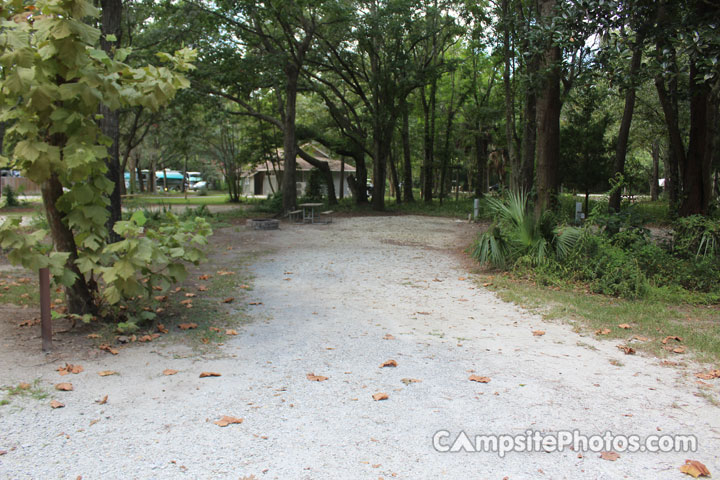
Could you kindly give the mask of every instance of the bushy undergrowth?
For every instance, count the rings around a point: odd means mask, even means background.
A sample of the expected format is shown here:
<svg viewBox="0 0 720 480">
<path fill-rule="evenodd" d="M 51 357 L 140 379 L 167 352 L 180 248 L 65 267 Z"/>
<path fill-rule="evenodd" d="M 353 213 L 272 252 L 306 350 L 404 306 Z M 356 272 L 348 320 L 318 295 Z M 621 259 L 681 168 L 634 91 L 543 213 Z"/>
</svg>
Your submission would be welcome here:
<svg viewBox="0 0 720 480">
<path fill-rule="evenodd" d="M 478 261 L 536 279 L 537 283 L 552 285 L 585 285 L 590 292 L 627 298 L 643 298 L 653 289 L 660 289 L 697 302 L 714 303 L 720 300 L 720 221 L 698 216 L 678 220 L 673 226 L 671 238 L 656 242 L 632 208 L 613 215 L 604 214 L 604 205 L 598 204 L 582 228 L 576 228 L 553 223 L 552 216 L 545 214 L 539 217 L 532 213 L 522 195 L 509 195 L 488 206 L 495 214 L 495 220 L 490 229 L 479 237 L 473 253 Z"/>
</svg>

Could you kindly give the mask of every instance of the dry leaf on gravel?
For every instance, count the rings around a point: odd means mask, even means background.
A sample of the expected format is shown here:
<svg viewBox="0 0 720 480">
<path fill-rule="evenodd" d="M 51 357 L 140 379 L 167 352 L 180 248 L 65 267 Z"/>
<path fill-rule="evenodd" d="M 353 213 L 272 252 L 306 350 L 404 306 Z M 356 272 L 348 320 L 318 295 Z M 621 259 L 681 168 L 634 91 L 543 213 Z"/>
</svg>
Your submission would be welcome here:
<svg viewBox="0 0 720 480">
<path fill-rule="evenodd" d="M 647 337 L 636 335 L 632 338 L 638 341 L 645 342 L 650 341 L 651 339 Z"/>
<path fill-rule="evenodd" d="M 187 330 L 194 329 L 198 327 L 197 323 L 180 323 L 182 324 L 178 324 L 178 328 L 179 328 L 182 330 Z"/>
<path fill-rule="evenodd" d="M 629 324 L 623 323 L 618 325 L 618 328 L 625 329 L 631 329 L 631 326 Z"/>
<path fill-rule="evenodd" d="M 18 389 L 23 390 L 28 390 L 32 387 L 31 386 L 29 383 L 23 382 L 17 386 Z"/>
<path fill-rule="evenodd" d="M 201 285 L 197 287 L 197 290 L 203 292 L 208 291 L 208 288 L 206 287 L 207 286 Z"/>
<path fill-rule="evenodd" d="M 61 391 L 72 391 L 73 387 L 71 383 L 69 383 L 63 382 L 65 383 L 60 383 L 55 385 L 55 389 Z"/>
<path fill-rule="evenodd" d="M 313 373 L 308 373 L 306 376 L 307 379 L 311 381 L 315 381 L 320 382 L 327 380 L 328 380 L 329 377 L 324 376 L 316 375 Z"/>
<path fill-rule="evenodd" d="M 611 330 L 607 328 L 603 328 L 605 329 L 599 329 L 595 331 L 595 334 L 598 335 L 607 335 L 611 333 Z"/>
<path fill-rule="evenodd" d="M 86 337 L 90 339 L 95 339 L 100 338 L 100 335 L 95 333 L 91 333 L 93 334 L 88 334 Z"/>
<path fill-rule="evenodd" d="M 51 408 L 55 409 L 62 408 L 65 406 L 64 404 L 58 401 L 54 400 L 53 399 L 50 403 Z"/>
<path fill-rule="evenodd" d="M 113 355 L 118 355 L 119 351 L 116 349 L 107 344 L 101 344 L 98 348 L 101 350 L 105 351 L 112 354 Z"/>
<path fill-rule="evenodd" d="M 227 329 L 225 332 L 226 335 L 238 335 L 238 332 L 236 330 L 232 329 Z"/>
<path fill-rule="evenodd" d="M 96 401 L 96 402 L 98 405 L 102 405 L 106 404 L 108 399 L 108 395 L 106 395 L 101 399 Z"/>
<path fill-rule="evenodd" d="M 178 373 L 178 371 L 173 369 L 166 369 L 161 373 L 166 376 L 174 375 Z"/>
<path fill-rule="evenodd" d="M 411 378 L 404 378 L 400 381 L 406 385 L 408 385 L 412 383 L 420 383 L 421 381 L 422 380 Z"/>
<path fill-rule="evenodd" d="M 202 372 L 199 377 L 201 378 L 212 377 L 220 377 L 221 375 L 220 373 L 214 372 Z"/>
<path fill-rule="evenodd" d="M 488 377 L 475 375 L 474 374 L 469 377 L 470 382 L 471 381 L 482 383 L 488 383 L 492 380 Z"/>
<path fill-rule="evenodd" d="M 209 327 L 209 330 L 212 331 L 219 333 L 223 332 L 222 331 L 220 328 L 216 327 Z"/>
<path fill-rule="evenodd" d="M 625 345 L 617 345 L 617 348 L 621 350 L 627 355 L 632 355 L 636 353 L 635 349 L 629 346 Z"/>
<path fill-rule="evenodd" d="M 387 393 L 381 392 L 380 392 L 373 394 L 372 397 L 375 401 L 387 400 L 389 397 Z"/>
<path fill-rule="evenodd" d="M 685 464 L 679 467 L 681 472 L 691 476 L 697 478 L 701 476 L 705 476 L 710 477 L 711 475 L 709 471 L 705 465 L 700 462 L 695 460 L 686 459 Z"/>
<path fill-rule="evenodd" d="M 395 360 L 391 359 L 384 362 L 380 365 L 380 368 L 389 367 L 397 367 L 397 363 Z"/>
<path fill-rule="evenodd" d="M 221 427 L 225 427 L 231 424 L 241 424 L 243 421 L 243 419 L 230 416 L 223 416 L 221 419 L 214 422 L 217 425 Z"/>
<path fill-rule="evenodd" d="M 83 367 L 79 365 L 75 365 L 66 363 L 64 366 L 58 366 L 57 370 L 61 376 L 63 376 L 71 373 L 74 374 L 78 374 L 84 371 Z"/>
<path fill-rule="evenodd" d="M 678 336 L 666 336 L 662 341 L 663 344 L 667 344 L 669 340 L 674 340 L 678 342 L 682 342 L 682 338 Z"/>
<path fill-rule="evenodd" d="M 231 271 L 226 271 L 222 270 L 224 271 L 219 271 L 216 273 L 220 276 L 234 275 L 236 273 Z"/>
<path fill-rule="evenodd" d="M 394 336 L 390 334 L 386 334 L 383 338 L 383 339 L 388 340 L 394 340 L 395 338 Z"/>
<path fill-rule="evenodd" d="M 229 298 L 225 298 L 222 302 L 223 303 L 232 303 L 234 301 L 234 297 L 227 297 Z"/>
<path fill-rule="evenodd" d="M 209 276 L 209 275 L 205 274 L 198 276 L 199 280 L 207 280 L 212 277 Z"/>
<path fill-rule="evenodd" d="M 602 451 L 600 457 L 601 459 L 611 461 L 616 461 L 620 456 L 619 454 L 613 451 Z"/>
<path fill-rule="evenodd" d="M 185 305 L 191 305 L 192 303 L 192 299 L 188 299 L 180 301 L 180 304 Z"/>
<path fill-rule="evenodd" d="M 535 330 L 533 331 L 532 332 L 533 336 L 541 336 L 545 335 L 546 332 L 542 330 Z"/>
<path fill-rule="evenodd" d="M 164 302 L 168 300 L 168 296 L 166 295 L 158 295 L 160 296 L 155 296 L 154 299 L 159 302 Z"/>
<path fill-rule="evenodd" d="M 680 346 L 675 348 L 674 349 L 673 347 L 672 352 L 677 354 L 681 354 L 685 353 L 686 349 L 684 346 Z"/>
<path fill-rule="evenodd" d="M 165 334 L 169 333 L 169 330 L 163 325 L 165 324 L 158 324 L 156 327 L 157 331 L 161 333 Z"/>
<path fill-rule="evenodd" d="M 718 378 L 720 378 L 720 369 L 714 369 L 707 372 L 708 373 L 702 372 L 696 373 L 695 376 L 702 379 L 706 380 L 710 380 Z"/>
<path fill-rule="evenodd" d="M 109 370 L 106 370 L 98 372 L 98 375 L 103 377 L 106 376 L 115 375 L 119 374 L 115 371 Z"/>
</svg>

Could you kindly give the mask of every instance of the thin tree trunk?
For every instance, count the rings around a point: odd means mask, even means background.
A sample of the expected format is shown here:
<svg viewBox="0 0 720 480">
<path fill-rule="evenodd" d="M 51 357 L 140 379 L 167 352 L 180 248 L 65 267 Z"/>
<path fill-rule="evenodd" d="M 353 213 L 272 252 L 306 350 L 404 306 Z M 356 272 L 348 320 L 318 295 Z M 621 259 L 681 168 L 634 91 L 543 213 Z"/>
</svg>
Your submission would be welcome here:
<svg viewBox="0 0 720 480">
<path fill-rule="evenodd" d="M 659 172 L 660 148 L 659 141 L 655 140 L 652 145 L 652 171 L 650 189 L 651 201 L 657 201 L 659 196 L 658 192 L 659 188 L 658 182 L 659 180 Z"/>
<path fill-rule="evenodd" d="M 106 160 L 107 168 L 107 177 L 115 184 L 110 196 L 110 203 L 108 210 L 110 215 L 106 224 L 108 232 L 108 238 L 110 242 L 120 241 L 120 236 L 113 231 L 114 224 L 122 219 L 121 193 L 124 185 L 124 176 L 120 168 L 119 141 L 119 113 L 111 110 L 104 105 L 100 105 L 100 112 L 102 118 L 100 124 L 103 134 L 110 138 L 112 143 L 108 151 L 109 155 Z M 101 47 L 109 56 L 113 57 L 113 47 L 119 46 L 121 34 L 122 0 L 101 0 L 102 13 L 101 20 Z M 106 38 L 109 34 L 116 37 L 115 41 L 110 41 Z"/>
<path fill-rule="evenodd" d="M 283 122 L 283 145 L 284 149 L 283 168 L 283 183 L 282 187 L 283 211 L 286 212 L 294 210 L 297 202 L 296 169 L 297 140 L 296 135 L 296 110 L 297 86 L 299 71 L 295 65 L 290 64 L 286 66 L 286 91 L 285 108 Z"/>
<path fill-rule="evenodd" d="M 63 188 L 56 174 L 52 174 L 41 186 L 42 197 L 46 215 L 54 243 L 55 250 L 59 252 L 65 252 L 70 254 L 66 263 L 65 268 L 76 274 L 76 279 L 73 285 L 65 288 L 67 308 L 70 313 L 79 315 L 88 314 L 97 315 L 97 310 L 93 295 L 85 278 L 76 265 L 78 254 L 73 234 L 64 221 L 65 215 L 57 209 L 57 202 L 63 194 Z"/>
<path fill-rule="evenodd" d="M 414 202 L 411 154 L 409 128 L 409 114 L 407 101 L 405 101 L 403 106 L 402 115 L 402 128 L 401 132 L 403 153 L 403 162 L 404 166 L 403 171 L 403 196 L 405 203 Z"/>
<path fill-rule="evenodd" d="M 435 116 L 435 109 L 437 84 L 437 80 L 433 78 L 430 85 L 430 89 L 429 100 L 426 99 L 424 91 L 422 93 L 423 107 L 425 119 L 424 124 L 424 146 L 423 169 L 423 200 L 427 203 L 431 202 L 433 194 L 434 158 Z"/>
<path fill-rule="evenodd" d="M 503 17 L 503 50 L 504 64 L 503 79 L 505 95 L 505 129 L 506 139 L 509 161 L 511 168 L 511 184 L 513 189 L 518 189 L 520 186 L 520 170 L 515 149 L 515 132 L 514 95 L 511 82 L 511 65 L 510 28 L 509 0 L 502 0 L 501 6 Z"/>
<path fill-rule="evenodd" d="M 521 170 L 521 183 L 522 189 L 526 194 L 530 192 L 534 183 L 535 168 L 536 138 L 537 130 L 536 105 L 537 99 L 534 90 L 529 88 L 525 95 L 523 127 L 522 149 Z"/>
<path fill-rule="evenodd" d="M 643 48 L 643 38 L 639 33 L 633 52 L 629 73 L 630 81 L 625 93 L 625 100 L 624 109 L 617 140 L 614 164 L 614 174 L 619 174 L 624 175 L 627 150 L 632 119 L 635 105 L 636 95 L 636 79 L 640 70 Z M 610 194 L 609 203 L 609 210 L 616 212 L 620 212 L 621 196 L 621 190 L 617 189 Z"/>
<path fill-rule="evenodd" d="M 334 182 L 328 162 L 322 161 L 309 154 L 300 148 L 296 147 L 299 156 L 305 160 L 321 172 L 325 181 L 326 185 L 329 205 L 335 205 L 338 203 L 337 198 L 335 193 Z"/>
<path fill-rule="evenodd" d="M 394 195 L 396 199 L 396 203 L 402 203 L 402 198 L 400 189 L 399 184 L 399 179 L 396 162 L 396 156 L 395 149 L 391 147 L 389 159 L 391 183 L 392 190 Z"/>
<path fill-rule="evenodd" d="M 479 129 L 475 134 L 476 171 L 477 169 L 476 175 L 475 196 L 478 198 L 482 198 L 487 190 L 487 182 L 488 144 L 488 140 L 486 135 L 484 135 Z"/>
<path fill-rule="evenodd" d="M 339 183 L 339 198 L 342 199 L 344 198 L 344 194 L 345 172 L 345 157 L 343 156 L 342 155 L 341 160 L 340 180 Z"/>
</svg>

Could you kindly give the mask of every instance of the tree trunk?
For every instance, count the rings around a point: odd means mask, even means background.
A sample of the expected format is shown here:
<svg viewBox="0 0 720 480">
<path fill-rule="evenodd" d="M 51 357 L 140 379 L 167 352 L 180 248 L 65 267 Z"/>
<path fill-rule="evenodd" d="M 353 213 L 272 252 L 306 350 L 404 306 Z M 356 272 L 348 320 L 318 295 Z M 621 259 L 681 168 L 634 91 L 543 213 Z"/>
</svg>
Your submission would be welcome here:
<svg viewBox="0 0 720 480">
<path fill-rule="evenodd" d="M 683 196 L 679 213 L 682 217 L 698 214 L 707 215 L 711 196 L 711 179 L 710 168 L 712 156 L 713 127 L 715 122 L 715 106 L 712 101 L 710 88 L 706 82 L 698 83 L 696 79 L 697 71 L 695 60 L 690 63 L 689 79 L 690 101 L 690 129 L 688 151 L 685 157 L 685 168 L 683 168 Z"/>
<path fill-rule="evenodd" d="M 356 173 L 355 175 L 357 187 L 357 191 L 355 195 L 356 203 L 359 205 L 368 203 L 367 188 L 367 182 L 368 176 L 367 167 L 365 159 L 365 154 L 359 147 L 354 150 L 353 156 L 356 166 Z"/>
<path fill-rule="evenodd" d="M 436 101 L 437 79 L 433 78 L 430 85 L 430 95 L 429 100 L 426 99 L 424 89 L 422 93 L 423 107 L 425 119 L 424 124 L 424 138 L 423 177 L 423 200 L 427 203 L 431 202 L 433 193 L 434 155 L 435 119 L 435 107 Z"/>
<path fill-rule="evenodd" d="M 487 190 L 487 180 L 488 144 L 488 138 L 479 129 L 475 134 L 475 137 L 476 169 L 477 169 L 476 175 L 475 196 L 478 198 L 482 198 Z"/>
<path fill-rule="evenodd" d="M 515 148 L 515 133 L 514 96 L 511 81 L 511 66 L 510 27 L 509 0 L 502 0 L 501 6 L 503 17 L 503 50 L 504 64 L 503 79 L 505 95 L 505 129 L 507 148 L 511 173 L 511 184 L 513 189 L 516 190 L 520 188 L 520 169 Z"/>
<path fill-rule="evenodd" d="M 411 156 L 409 126 L 409 114 L 407 102 L 404 102 L 402 113 L 402 128 L 401 132 L 403 153 L 403 198 L 406 203 L 410 202 L 414 202 L 413 187 Z"/>
<path fill-rule="evenodd" d="M 626 90 L 624 108 L 617 141 L 614 164 L 614 174 L 619 174 L 624 175 L 627 149 L 631 124 L 635 105 L 636 95 L 636 81 L 641 65 L 643 46 L 643 40 L 642 36 L 638 34 L 635 46 L 631 60 L 630 71 L 629 69 L 630 83 Z M 617 189 L 610 194 L 609 203 L 609 207 L 610 211 L 619 212 L 621 201 L 621 189 Z"/>
<path fill-rule="evenodd" d="M 399 184 L 399 179 L 396 162 L 396 156 L 395 149 L 391 147 L 389 161 L 390 167 L 391 185 L 394 195 L 396 199 L 396 203 L 402 203 L 402 198 L 400 189 Z"/>
<path fill-rule="evenodd" d="M 344 198 L 344 194 L 345 174 L 345 158 L 346 157 L 342 156 L 341 159 L 340 182 L 339 180 L 339 198 L 342 199 Z"/>
<path fill-rule="evenodd" d="M 652 145 L 652 169 L 650 189 L 651 201 L 657 201 L 659 196 L 659 187 L 658 183 L 659 179 L 659 166 L 660 148 L 659 141 L 655 140 Z"/>
<path fill-rule="evenodd" d="M 104 105 L 100 105 L 100 112 L 102 118 L 100 124 L 103 134 L 110 138 L 112 143 L 108 150 L 109 157 L 105 160 L 108 168 L 106 176 L 114 183 L 114 187 L 110 195 L 109 216 L 106 226 L 108 231 L 108 240 L 112 243 L 121 239 L 113 230 L 114 224 L 122 219 L 121 193 L 124 185 L 124 175 L 120 168 L 119 139 L 119 113 L 111 110 Z M 101 0 L 102 15 L 101 20 L 101 47 L 109 56 L 113 57 L 113 48 L 120 45 L 122 8 L 122 0 Z M 116 41 L 108 41 L 106 35 L 115 35 Z"/>
<path fill-rule="evenodd" d="M 539 94 L 537 104 L 537 123 L 538 127 L 537 146 L 537 193 L 536 212 L 554 208 L 557 202 L 558 182 L 559 135 L 560 131 L 559 124 L 561 108 L 560 93 L 560 78 L 559 63 L 561 59 L 560 47 L 556 45 L 549 45 L 542 60 L 541 71 L 545 72 L 542 81 L 542 87 Z M 541 0 L 540 7 L 541 19 L 545 22 L 551 21 L 556 0 Z"/>
<path fill-rule="evenodd" d="M 97 315 L 97 309 L 93 295 L 85 278 L 76 265 L 78 254 L 73 234 L 64 221 L 65 215 L 57 209 L 56 205 L 63 193 L 63 188 L 56 174 L 52 174 L 41 186 L 41 190 L 43 202 L 54 245 L 55 250 L 59 252 L 66 252 L 70 254 L 65 267 L 76 275 L 75 283 L 71 286 L 65 288 L 66 301 L 69 313 L 80 315 L 88 314 Z"/>
<path fill-rule="evenodd" d="M 525 95 L 524 108 L 521 169 L 521 181 L 522 191 L 529 195 L 534 183 L 535 167 L 536 134 L 537 132 L 536 104 L 537 100 L 534 90 L 530 87 Z"/>
<path fill-rule="evenodd" d="M 390 132 L 385 131 L 386 125 L 376 124 L 373 130 L 373 183 L 372 204 L 373 210 L 382 211 L 385 209 L 385 205 L 384 200 L 386 184 L 385 180 L 387 175 L 387 163 L 390 151 L 391 129 Z"/>
<path fill-rule="evenodd" d="M 283 168 L 283 182 L 282 189 L 283 209 L 284 213 L 295 209 L 297 201 L 296 170 L 297 139 L 296 138 L 296 110 L 297 86 L 299 71 L 297 67 L 291 63 L 286 66 L 286 103 L 283 117 L 283 145 L 284 149 Z"/>
</svg>

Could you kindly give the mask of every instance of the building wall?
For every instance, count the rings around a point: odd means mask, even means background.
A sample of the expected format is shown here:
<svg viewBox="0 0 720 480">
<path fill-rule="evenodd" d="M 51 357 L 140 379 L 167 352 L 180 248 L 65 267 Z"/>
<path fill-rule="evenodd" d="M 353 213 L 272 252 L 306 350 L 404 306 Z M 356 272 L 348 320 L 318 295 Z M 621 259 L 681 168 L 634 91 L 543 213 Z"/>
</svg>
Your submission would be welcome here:
<svg viewBox="0 0 720 480">
<path fill-rule="evenodd" d="M 263 191 L 259 193 L 254 192 L 254 176 L 245 177 L 243 184 L 243 194 L 248 195 L 270 195 L 273 191 L 278 192 L 277 179 L 273 173 L 269 172 L 264 176 L 263 187 Z M 298 171 L 296 181 L 298 185 L 298 196 L 304 195 L 307 184 L 307 177 L 310 172 Z M 341 181 L 340 172 L 332 172 L 336 196 L 340 196 L 340 185 Z M 344 187 L 344 197 L 351 197 L 352 195 L 346 178 L 354 172 L 345 172 L 345 178 L 343 179 Z"/>
</svg>

